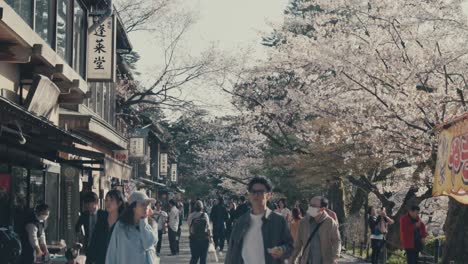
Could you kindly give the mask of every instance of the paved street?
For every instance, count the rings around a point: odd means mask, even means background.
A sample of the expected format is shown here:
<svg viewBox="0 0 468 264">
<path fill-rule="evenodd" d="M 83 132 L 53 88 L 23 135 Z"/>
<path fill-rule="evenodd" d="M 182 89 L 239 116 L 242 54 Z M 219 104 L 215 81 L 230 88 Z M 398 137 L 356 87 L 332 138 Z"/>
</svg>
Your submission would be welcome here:
<svg viewBox="0 0 468 264">
<path fill-rule="evenodd" d="M 163 238 L 163 242 L 161 254 L 161 264 L 182 264 L 189 263 L 190 259 L 190 253 L 188 237 L 188 229 L 186 224 L 184 222 L 182 235 L 180 243 L 180 256 L 167 256 L 170 254 L 169 245 L 167 234 L 165 234 Z M 344 255 L 340 261 L 340 263 L 357 264 L 366 263 L 358 260 L 357 259 L 347 255 Z M 218 254 L 219 259 L 219 263 L 224 263 L 224 254 Z M 217 262 L 208 262 L 211 264 Z"/>
</svg>

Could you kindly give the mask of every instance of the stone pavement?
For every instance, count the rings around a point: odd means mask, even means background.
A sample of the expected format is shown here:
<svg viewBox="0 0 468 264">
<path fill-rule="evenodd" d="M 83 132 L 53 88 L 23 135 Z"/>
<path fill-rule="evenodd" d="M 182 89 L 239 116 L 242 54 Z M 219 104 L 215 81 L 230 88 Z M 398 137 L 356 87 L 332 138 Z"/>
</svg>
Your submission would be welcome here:
<svg viewBox="0 0 468 264">
<path fill-rule="evenodd" d="M 167 234 L 164 234 L 163 239 L 162 246 L 160 264 L 188 264 L 190 261 L 190 253 L 188 235 L 188 228 L 185 222 L 182 228 L 182 234 L 180 244 L 180 255 L 176 256 L 167 256 L 170 254 L 169 243 Z M 356 264 L 366 263 L 361 261 L 357 259 L 348 255 L 343 255 L 339 263 Z M 218 254 L 219 260 L 220 261 L 216 263 L 224 263 L 224 254 L 220 253 L 222 254 Z M 217 262 L 207 262 L 210 264 L 213 264 Z"/>
</svg>

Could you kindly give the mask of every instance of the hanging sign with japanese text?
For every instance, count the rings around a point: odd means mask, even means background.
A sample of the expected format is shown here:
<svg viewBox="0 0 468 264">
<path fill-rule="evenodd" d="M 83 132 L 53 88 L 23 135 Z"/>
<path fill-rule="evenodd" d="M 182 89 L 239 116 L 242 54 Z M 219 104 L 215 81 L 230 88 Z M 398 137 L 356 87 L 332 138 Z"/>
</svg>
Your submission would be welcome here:
<svg viewBox="0 0 468 264">
<path fill-rule="evenodd" d="M 160 175 L 165 176 L 167 175 L 168 171 L 168 154 L 166 153 L 161 153 L 160 156 Z"/>
<path fill-rule="evenodd" d="M 441 126 L 442 130 L 439 134 L 437 161 L 434 175 L 433 190 L 433 195 L 436 196 L 444 195 L 452 197 L 461 203 L 468 204 L 468 120 L 466 115 L 465 117 Z"/>
<path fill-rule="evenodd" d="M 129 155 L 131 157 L 144 157 L 145 155 L 145 139 L 143 138 L 137 137 L 139 138 L 130 138 Z"/>
<path fill-rule="evenodd" d="M 115 31 L 115 16 L 110 16 L 100 24 L 96 26 L 92 26 L 94 22 L 92 16 L 87 20 L 92 30 L 88 32 L 88 49 L 87 72 L 87 79 L 93 81 L 115 81 L 115 55 L 116 51 L 115 44 L 116 46 Z"/>
<path fill-rule="evenodd" d="M 173 163 L 172 165 L 171 163 L 171 181 L 173 182 L 177 182 L 177 164 Z"/>
</svg>

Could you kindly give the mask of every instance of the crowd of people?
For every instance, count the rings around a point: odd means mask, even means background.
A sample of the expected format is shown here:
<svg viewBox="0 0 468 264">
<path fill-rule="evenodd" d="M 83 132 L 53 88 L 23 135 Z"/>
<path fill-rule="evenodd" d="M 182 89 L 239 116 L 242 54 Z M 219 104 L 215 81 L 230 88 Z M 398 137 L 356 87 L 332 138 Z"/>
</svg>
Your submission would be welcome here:
<svg viewBox="0 0 468 264">
<path fill-rule="evenodd" d="M 127 201 L 119 190 L 110 190 L 105 197 L 105 210 L 100 210 L 98 196 L 91 192 L 83 197 L 84 209 L 77 222 L 75 228 L 81 243 L 72 246 L 65 254 L 69 263 L 74 264 L 80 253 L 86 256 L 86 263 L 93 264 L 159 263 L 164 234 L 167 234 L 171 256 L 179 256 L 180 249 L 181 227 L 185 218 L 189 229 L 189 241 L 191 256 L 190 264 L 206 264 L 210 246 L 220 254 L 227 249 L 225 257 L 225 264 L 256 264 L 260 263 L 271 264 L 289 263 L 310 264 L 337 264 L 341 251 L 341 240 L 337 215 L 329 209 L 327 199 L 318 195 L 308 200 L 307 209 L 296 202 L 292 209 L 288 208 L 286 199 L 279 199 L 276 203 L 272 201 L 272 186 L 266 178 L 256 176 L 248 183 L 248 197 L 242 196 L 235 199 L 225 199 L 218 197 L 215 201 L 209 200 L 193 199 L 187 203 L 171 200 L 165 205 L 161 202 L 148 197 L 145 192 L 136 191 L 131 194 Z M 22 263 L 29 264 L 48 255 L 45 234 L 45 223 L 49 214 L 49 206 L 40 204 L 24 218 L 24 232 L 19 233 L 22 243 Z M 426 228 L 419 215 L 421 209 L 417 206 L 412 206 L 400 220 L 400 234 L 402 246 L 405 250 L 408 264 L 416 264 L 427 235 Z M 387 215 L 385 208 L 370 207 L 368 220 L 372 251 L 371 264 L 380 263 L 382 249 L 386 247 L 386 235 L 390 225 L 394 224 L 394 220 Z"/>
</svg>

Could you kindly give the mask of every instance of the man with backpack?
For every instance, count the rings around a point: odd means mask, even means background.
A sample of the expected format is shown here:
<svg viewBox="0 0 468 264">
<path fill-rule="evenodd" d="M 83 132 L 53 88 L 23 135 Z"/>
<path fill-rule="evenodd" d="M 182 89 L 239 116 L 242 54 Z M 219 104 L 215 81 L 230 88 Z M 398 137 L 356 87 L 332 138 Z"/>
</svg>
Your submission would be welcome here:
<svg viewBox="0 0 468 264">
<path fill-rule="evenodd" d="M 208 215 L 204 211 L 203 204 L 200 200 L 195 203 L 195 211 L 189 215 L 187 222 L 188 222 L 190 233 L 190 245 L 191 257 L 190 264 L 196 264 L 199 260 L 201 264 L 206 264 L 208 249 L 210 241 L 212 241 L 211 231 L 209 223 L 209 219 Z"/>
</svg>

